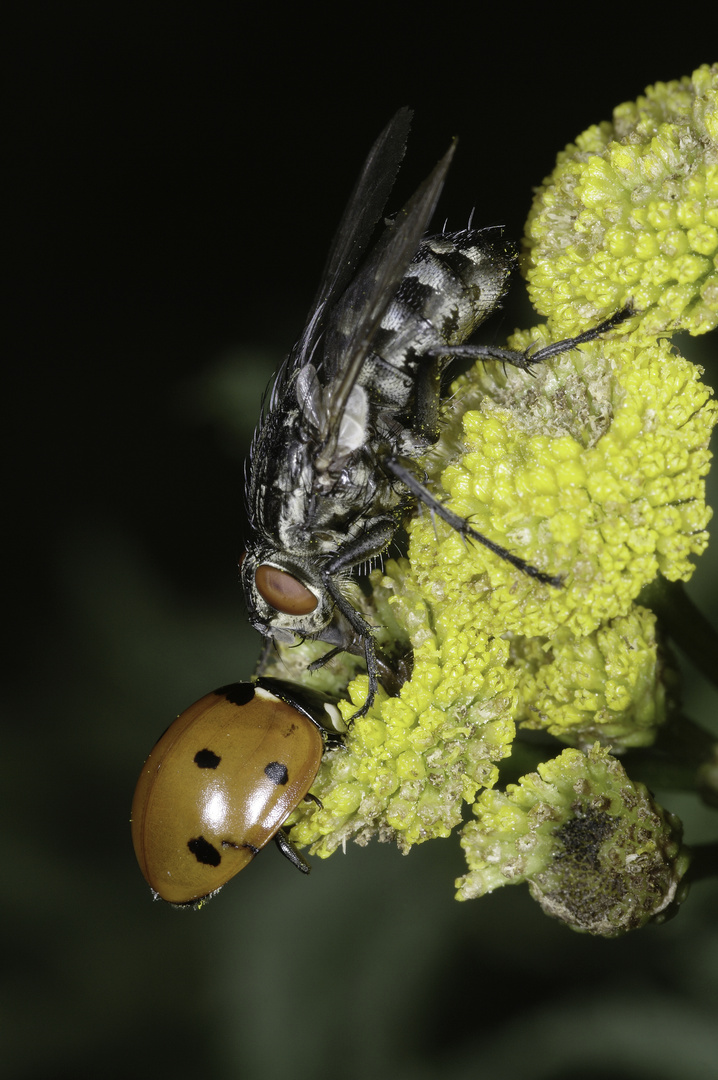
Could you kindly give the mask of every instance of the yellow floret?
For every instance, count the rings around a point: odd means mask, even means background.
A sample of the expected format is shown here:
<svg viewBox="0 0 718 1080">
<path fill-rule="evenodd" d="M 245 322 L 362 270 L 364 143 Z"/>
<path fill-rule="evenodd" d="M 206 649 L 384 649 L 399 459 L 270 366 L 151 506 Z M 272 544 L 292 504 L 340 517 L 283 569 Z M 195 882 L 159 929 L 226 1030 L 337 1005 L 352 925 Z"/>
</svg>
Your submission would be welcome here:
<svg viewBox="0 0 718 1080">
<path fill-rule="evenodd" d="M 539 902 L 545 912 L 577 930 L 611 938 L 669 916 L 686 895 L 684 878 L 690 859 L 683 845 L 680 821 L 657 804 L 643 785 L 630 780 L 620 762 L 596 744 L 585 754 L 572 748 L 507 787 L 506 792 L 484 791 L 473 809 L 477 819 L 465 826 L 462 842 L 470 872 L 456 881 L 459 901 L 487 894 L 500 886 L 528 881 L 532 897 Z"/>
<path fill-rule="evenodd" d="M 690 557 L 704 551 L 711 512 L 705 503 L 705 479 L 710 459 L 708 443 L 718 409 L 696 368 L 663 342 L 635 346 L 613 339 L 590 344 L 541 366 L 529 386 L 522 372 L 497 373 L 477 370 L 456 383 L 445 444 L 457 442 L 455 427 L 462 429 L 466 451 L 445 466 L 439 478 L 453 511 L 469 518 L 477 531 L 515 552 L 543 571 L 564 576 L 564 588 L 538 585 L 477 543 L 465 544 L 451 529 L 425 515 L 412 523 L 410 557 L 419 581 L 427 596 L 455 598 L 490 632 L 549 637 L 561 625 L 578 635 L 589 634 L 607 620 L 626 614 L 643 586 L 661 573 L 670 580 L 687 579 L 694 569 Z M 547 340 L 543 327 L 513 337 L 514 348 Z"/>
</svg>

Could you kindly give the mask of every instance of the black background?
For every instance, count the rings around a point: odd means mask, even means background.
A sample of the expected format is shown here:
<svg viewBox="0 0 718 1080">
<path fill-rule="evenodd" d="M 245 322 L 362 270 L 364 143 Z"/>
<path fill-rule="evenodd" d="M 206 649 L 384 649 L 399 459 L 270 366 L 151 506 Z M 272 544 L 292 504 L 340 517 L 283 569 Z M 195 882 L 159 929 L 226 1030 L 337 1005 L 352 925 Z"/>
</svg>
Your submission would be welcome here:
<svg viewBox="0 0 718 1080">
<path fill-rule="evenodd" d="M 241 466 L 266 380 L 302 326 L 335 224 L 371 140 L 400 104 L 416 108 L 412 142 L 392 206 L 396 209 L 457 133 L 461 142 L 439 213 L 461 228 L 475 206 L 477 223 L 502 223 L 518 239 L 531 196 L 565 142 L 655 81 L 678 78 L 705 61 L 711 5 L 692 5 L 680 30 L 603 6 L 576 18 L 547 10 L 527 15 L 506 7 L 363 5 L 251 10 L 245 5 L 37 4 L 18 6 L 6 25 L 10 115 L 4 138 L 13 192 L 6 205 L 10 236 L 6 521 L 5 766 L 4 1075 L 14 1078 L 155 1077 L 515 1077 L 612 1076 L 718 1077 L 716 886 L 698 886 L 676 922 L 613 943 L 582 938 L 545 919 L 520 888 L 458 906 L 451 885 L 463 864 L 456 839 L 419 847 L 405 860 L 391 846 L 350 847 L 302 878 L 270 851 L 200 914 L 180 913 L 150 902 L 129 843 L 129 802 L 142 759 L 166 722 L 212 686 L 251 675 L 260 641 L 248 630 L 235 574 L 243 527 Z M 716 609 L 716 575 L 709 551 L 690 586 L 706 611 Z M 694 841 L 714 837 L 712 821 L 686 798 L 672 798 Z M 687 666 L 689 711 L 711 717 L 716 700 Z M 502 331 L 532 321 L 519 287 Z M 685 347 L 715 385 L 716 365 L 700 341 Z"/>
</svg>

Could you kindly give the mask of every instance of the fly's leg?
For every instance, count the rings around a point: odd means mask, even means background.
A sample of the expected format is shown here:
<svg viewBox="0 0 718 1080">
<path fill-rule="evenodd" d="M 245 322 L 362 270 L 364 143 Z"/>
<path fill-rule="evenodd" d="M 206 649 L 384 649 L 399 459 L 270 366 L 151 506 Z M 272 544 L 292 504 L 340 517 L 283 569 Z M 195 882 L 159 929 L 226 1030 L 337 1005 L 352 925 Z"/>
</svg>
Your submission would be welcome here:
<svg viewBox="0 0 718 1080">
<path fill-rule="evenodd" d="M 320 669 L 323 667 L 336 656 L 343 652 L 352 651 L 346 649 L 341 644 L 331 649 L 316 660 L 307 666 L 307 671 L 312 672 Z"/>
<path fill-rule="evenodd" d="M 377 661 L 380 683 L 391 696 L 398 696 L 402 686 L 410 679 L 413 671 L 414 661 L 413 649 L 409 648 L 404 654 L 390 661 L 382 654 L 381 650 L 377 650 Z"/>
<path fill-rule="evenodd" d="M 563 581 L 561 575 L 551 575 L 543 572 L 502 546 L 487 538 L 471 527 L 468 521 L 453 512 L 435 498 L 429 491 L 411 472 L 395 458 L 388 458 L 383 463 L 385 468 L 411 491 L 414 496 L 445 521 L 462 536 L 474 539 L 525 574 L 545 584 L 558 588 L 562 587 Z"/>
<path fill-rule="evenodd" d="M 505 348 L 478 345 L 436 346 L 427 350 L 426 355 L 458 358 L 493 359 L 508 363 L 529 373 L 533 366 L 578 346 L 596 339 L 632 317 L 636 312 L 630 303 L 621 310 L 595 327 L 571 338 L 564 339 L 531 353 L 529 349 L 522 352 Z M 405 485 L 412 494 L 463 536 L 472 538 L 527 575 L 541 582 L 558 588 L 562 586 L 562 576 L 546 574 L 510 551 L 485 537 L 470 526 L 469 522 L 451 511 L 435 498 L 421 482 L 397 458 L 388 458 L 383 462 L 384 468 Z"/>
<path fill-rule="evenodd" d="M 528 349 L 522 352 L 500 347 L 476 345 L 453 345 L 433 346 L 425 352 L 429 356 L 442 356 L 454 358 L 497 360 L 510 364 L 529 373 L 533 366 L 561 353 L 569 351 L 580 345 L 594 340 L 613 329 L 636 314 L 633 305 L 629 304 L 618 312 L 595 327 L 574 337 L 555 342 L 532 353 Z"/>
<path fill-rule="evenodd" d="M 378 666 L 376 646 L 370 625 L 352 606 L 346 599 L 337 585 L 330 570 L 326 569 L 323 573 L 323 583 L 341 613 L 345 618 L 354 632 L 355 636 L 361 640 L 363 647 L 369 683 L 367 698 L 363 706 L 348 719 L 347 724 L 364 716 L 372 706 L 378 689 Z"/>
<path fill-rule="evenodd" d="M 404 683 L 410 679 L 413 668 L 413 650 L 411 649 L 395 660 L 389 660 L 381 650 L 375 649 L 378 677 L 379 681 L 390 696 L 397 696 Z M 308 665 L 307 670 L 312 672 L 320 669 L 336 656 L 344 652 L 361 655 L 365 652 L 364 646 L 358 647 L 357 642 L 347 647 L 340 645 L 330 650 L 322 656 Z"/>
<path fill-rule="evenodd" d="M 368 695 L 363 706 L 350 718 L 350 722 L 367 714 L 377 694 L 380 663 L 370 624 L 356 611 L 343 594 L 339 585 L 343 571 L 355 567 L 367 558 L 373 557 L 388 546 L 396 530 L 396 522 L 393 517 L 379 517 L 360 535 L 342 547 L 322 571 L 322 579 L 324 586 L 334 601 L 337 608 L 353 632 L 353 639 L 340 641 L 340 647 L 346 651 L 355 652 L 360 642 L 364 652 L 369 683 Z M 323 657 L 318 666 L 324 662 Z"/>
<path fill-rule="evenodd" d="M 276 641 L 273 637 L 265 637 L 259 659 L 255 668 L 255 676 L 261 676 L 270 662 L 272 652 L 277 650 Z"/>
</svg>

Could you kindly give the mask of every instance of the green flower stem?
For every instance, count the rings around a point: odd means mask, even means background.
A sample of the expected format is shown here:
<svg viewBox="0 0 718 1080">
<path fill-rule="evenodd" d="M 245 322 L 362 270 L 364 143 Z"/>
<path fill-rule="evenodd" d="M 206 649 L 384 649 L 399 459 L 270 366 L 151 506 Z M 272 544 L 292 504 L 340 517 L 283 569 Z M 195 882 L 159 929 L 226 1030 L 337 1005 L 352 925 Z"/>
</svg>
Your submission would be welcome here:
<svg viewBox="0 0 718 1080">
<path fill-rule="evenodd" d="M 718 688 L 718 667 L 715 662 L 718 655 L 718 633 L 689 597 L 681 581 L 671 582 L 659 575 L 654 581 L 644 587 L 639 595 L 638 602 L 654 611 L 666 632 L 688 657 L 694 666 Z"/>
<path fill-rule="evenodd" d="M 718 805 L 718 787 L 714 783 L 712 772 L 718 753 L 718 743 L 713 735 L 686 717 L 672 717 L 660 730 L 655 744 L 650 749 L 633 751 L 626 759 L 631 775 L 653 789 L 688 791 L 698 791 L 709 805 Z"/>
<path fill-rule="evenodd" d="M 718 843 L 709 843 L 690 847 L 691 863 L 686 874 L 686 883 L 691 885 L 699 881 L 718 876 Z"/>
</svg>

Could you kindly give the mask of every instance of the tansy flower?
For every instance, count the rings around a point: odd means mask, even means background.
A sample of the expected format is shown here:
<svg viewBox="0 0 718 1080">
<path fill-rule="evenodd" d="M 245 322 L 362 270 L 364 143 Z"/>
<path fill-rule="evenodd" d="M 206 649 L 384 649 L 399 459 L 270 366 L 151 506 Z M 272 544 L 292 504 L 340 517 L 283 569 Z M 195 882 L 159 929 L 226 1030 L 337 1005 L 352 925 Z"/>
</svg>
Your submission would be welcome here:
<svg viewBox="0 0 718 1080">
<path fill-rule="evenodd" d="M 662 916 L 678 899 L 687 862 L 676 820 L 657 806 L 611 754 L 652 744 L 675 699 L 676 677 L 662 650 L 656 616 L 636 601 L 656 580 L 685 581 L 707 543 L 705 484 L 717 407 L 697 368 L 677 353 L 666 335 L 678 329 L 704 334 L 718 319 L 718 68 L 704 66 L 689 79 L 650 88 L 638 102 L 617 108 L 613 121 L 590 129 L 560 156 L 555 171 L 538 192 L 527 226 L 526 270 L 534 301 L 549 323 L 513 335 L 508 346 L 523 350 L 579 333 L 630 303 L 635 315 L 604 337 L 537 365 L 532 377 L 496 363 L 480 363 L 456 381 L 443 410 L 440 439 L 420 464 L 434 492 L 476 530 L 561 582 L 560 588 L 540 583 L 419 507 L 408 525 L 408 556 L 370 574 L 368 596 L 353 588 L 352 601 L 375 628 L 388 673 L 369 712 L 349 725 L 345 747 L 326 753 L 314 790 L 323 806 L 303 805 L 290 820 L 292 840 L 325 857 L 349 840 L 394 839 L 403 851 L 427 839 L 447 836 L 462 819 L 463 803 L 474 803 L 476 819 L 463 830 L 470 872 L 460 882 L 460 898 L 481 894 L 510 881 L 526 880 L 542 907 L 576 928 L 610 936 Z M 264 661 L 262 672 L 309 682 L 339 696 L 347 720 L 366 699 L 367 681 L 358 658 L 343 654 L 312 675 L 305 670 L 327 647 L 308 642 L 292 650 L 282 645 Z M 510 754 L 517 726 L 542 730 L 573 747 L 503 793 L 497 789 L 500 762 Z"/>
<path fill-rule="evenodd" d="M 703 65 L 689 77 L 647 88 L 645 96 L 615 108 L 612 121 L 590 127 L 558 156 L 556 168 L 539 191 L 528 220 L 526 274 L 533 304 L 553 322 L 559 335 L 572 336 L 600 318 L 602 313 L 620 309 L 630 298 L 640 313 L 644 335 L 684 330 L 702 334 L 716 327 L 718 316 L 718 66 Z"/>
</svg>

